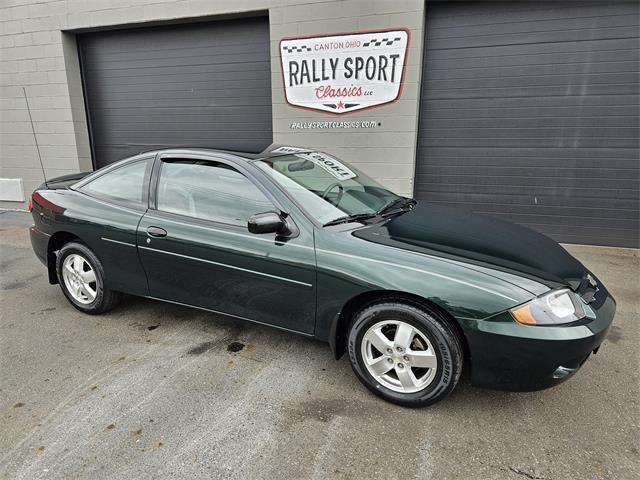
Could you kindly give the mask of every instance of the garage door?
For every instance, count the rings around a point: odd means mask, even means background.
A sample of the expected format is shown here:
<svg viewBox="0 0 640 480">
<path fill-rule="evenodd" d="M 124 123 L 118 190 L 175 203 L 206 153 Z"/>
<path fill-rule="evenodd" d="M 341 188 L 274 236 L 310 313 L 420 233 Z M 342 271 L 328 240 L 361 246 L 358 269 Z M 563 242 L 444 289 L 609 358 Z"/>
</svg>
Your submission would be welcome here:
<svg viewBox="0 0 640 480">
<path fill-rule="evenodd" d="M 468 4 L 451 2 L 427 4 L 425 47 L 415 194 L 418 199 L 465 208 L 525 224 L 563 242 L 638 247 L 639 209 L 638 147 L 639 77 L 638 3 L 509 2 Z"/>
<path fill-rule="evenodd" d="M 261 151 L 272 142 L 269 26 L 266 17 L 237 20 L 91 33 L 78 37 L 94 162 L 99 167 L 140 151 L 173 146 L 201 146 L 252 151 Z"/>
</svg>

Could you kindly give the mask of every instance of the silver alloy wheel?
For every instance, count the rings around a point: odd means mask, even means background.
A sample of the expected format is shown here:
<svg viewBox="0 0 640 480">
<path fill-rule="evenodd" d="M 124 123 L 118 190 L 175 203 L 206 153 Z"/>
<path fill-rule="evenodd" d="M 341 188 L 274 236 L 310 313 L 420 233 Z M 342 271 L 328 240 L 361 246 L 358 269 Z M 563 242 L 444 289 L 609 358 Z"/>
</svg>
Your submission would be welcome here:
<svg viewBox="0 0 640 480">
<path fill-rule="evenodd" d="M 85 258 L 78 254 L 72 254 L 65 258 L 62 268 L 62 275 L 67 290 L 76 301 L 82 304 L 90 304 L 95 300 L 97 293 L 97 281 L 94 269 Z"/>
<path fill-rule="evenodd" d="M 438 365 L 438 360 L 432 345 L 428 338 L 415 327 L 405 322 L 397 320 L 386 320 L 377 323 L 370 327 L 366 332 L 361 343 L 362 356 L 366 367 L 370 374 L 382 385 L 394 391 L 402 393 L 413 393 L 423 390 L 434 380 Z"/>
</svg>

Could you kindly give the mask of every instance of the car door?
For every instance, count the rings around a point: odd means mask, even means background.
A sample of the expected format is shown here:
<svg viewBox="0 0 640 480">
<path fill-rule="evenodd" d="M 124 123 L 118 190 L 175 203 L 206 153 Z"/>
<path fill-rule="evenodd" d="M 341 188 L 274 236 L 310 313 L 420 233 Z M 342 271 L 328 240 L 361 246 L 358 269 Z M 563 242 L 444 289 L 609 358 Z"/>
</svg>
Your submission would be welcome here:
<svg viewBox="0 0 640 480">
<path fill-rule="evenodd" d="M 164 155 L 159 158 L 154 168 L 152 201 L 138 228 L 138 241 L 140 257 L 148 278 L 149 288 L 152 297 L 182 304 L 199 307 L 307 334 L 313 333 L 315 318 L 315 257 L 312 228 L 300 228 L 296 238 L 281 238 L 273 234 L 251 234 L 246 224 L 250 215 L 279 209 L 274 203 L 275 197 L 249 173 L 248 166 L 225 159 L 182 155 Z"/>
</svg>

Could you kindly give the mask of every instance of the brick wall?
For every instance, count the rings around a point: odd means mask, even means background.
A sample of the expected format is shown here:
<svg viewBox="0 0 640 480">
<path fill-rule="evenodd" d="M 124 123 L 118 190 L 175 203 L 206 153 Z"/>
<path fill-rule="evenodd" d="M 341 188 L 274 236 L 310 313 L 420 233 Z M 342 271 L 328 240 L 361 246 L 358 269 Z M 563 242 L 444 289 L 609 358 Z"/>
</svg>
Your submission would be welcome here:
<svg viewBox="0 0 640 480">
<path fill-rule="evenodd" d="M 399 193 L 412 194 L 423 30 L 424 4 L 419 0 L 342 0 L 324 1 L 302 0 L 187 0 L 179 1 L 139 0 L 68 0 L 41 2 L 18 0 L 3 0 L 0 12 L 0 178 L 23 178 L 26 195 L 44 180 L 21 88 L 26 88 L 47 178 L 92 168 L 74 31 L 195 18 L 261 10 L 269 10 L 271 34 L 274 142 L 324 148 L 355 163 L 365 171 Z M 349 114 L 349 120 L 376 120 L 381 126 L 369 132 L 349 130 L 290 130 L 291 121 L 327 120 L 326 115 L 293 108 L 284 103 L 278 45 L 280 37 L 403 26 L 411 30 L 411 39 L 402 98 L 396 103 L 373 110 Z M 3 207 L 24 206 L 20 203 L 0 202 Z"/>
</svg>

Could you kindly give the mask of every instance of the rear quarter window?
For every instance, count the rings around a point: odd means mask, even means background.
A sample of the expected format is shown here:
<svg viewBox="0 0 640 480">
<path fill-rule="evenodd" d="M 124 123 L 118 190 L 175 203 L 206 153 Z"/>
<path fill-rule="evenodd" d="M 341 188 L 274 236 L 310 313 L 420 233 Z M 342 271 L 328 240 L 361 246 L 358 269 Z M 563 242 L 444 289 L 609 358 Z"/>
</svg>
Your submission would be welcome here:
<svg viewBox="0 0 640 480">
<path fill-rule="evenodd" d="M 106 173 L 100 176 L 81 187 L 80 190 L 89 194 L 100 198 L 107 199 L 130 204 L 143 205 L 145 198 L 145 188 L 148 168 L 150 167 L 151 159 L 146 159 L 127 164 Z"/>
</svg>

